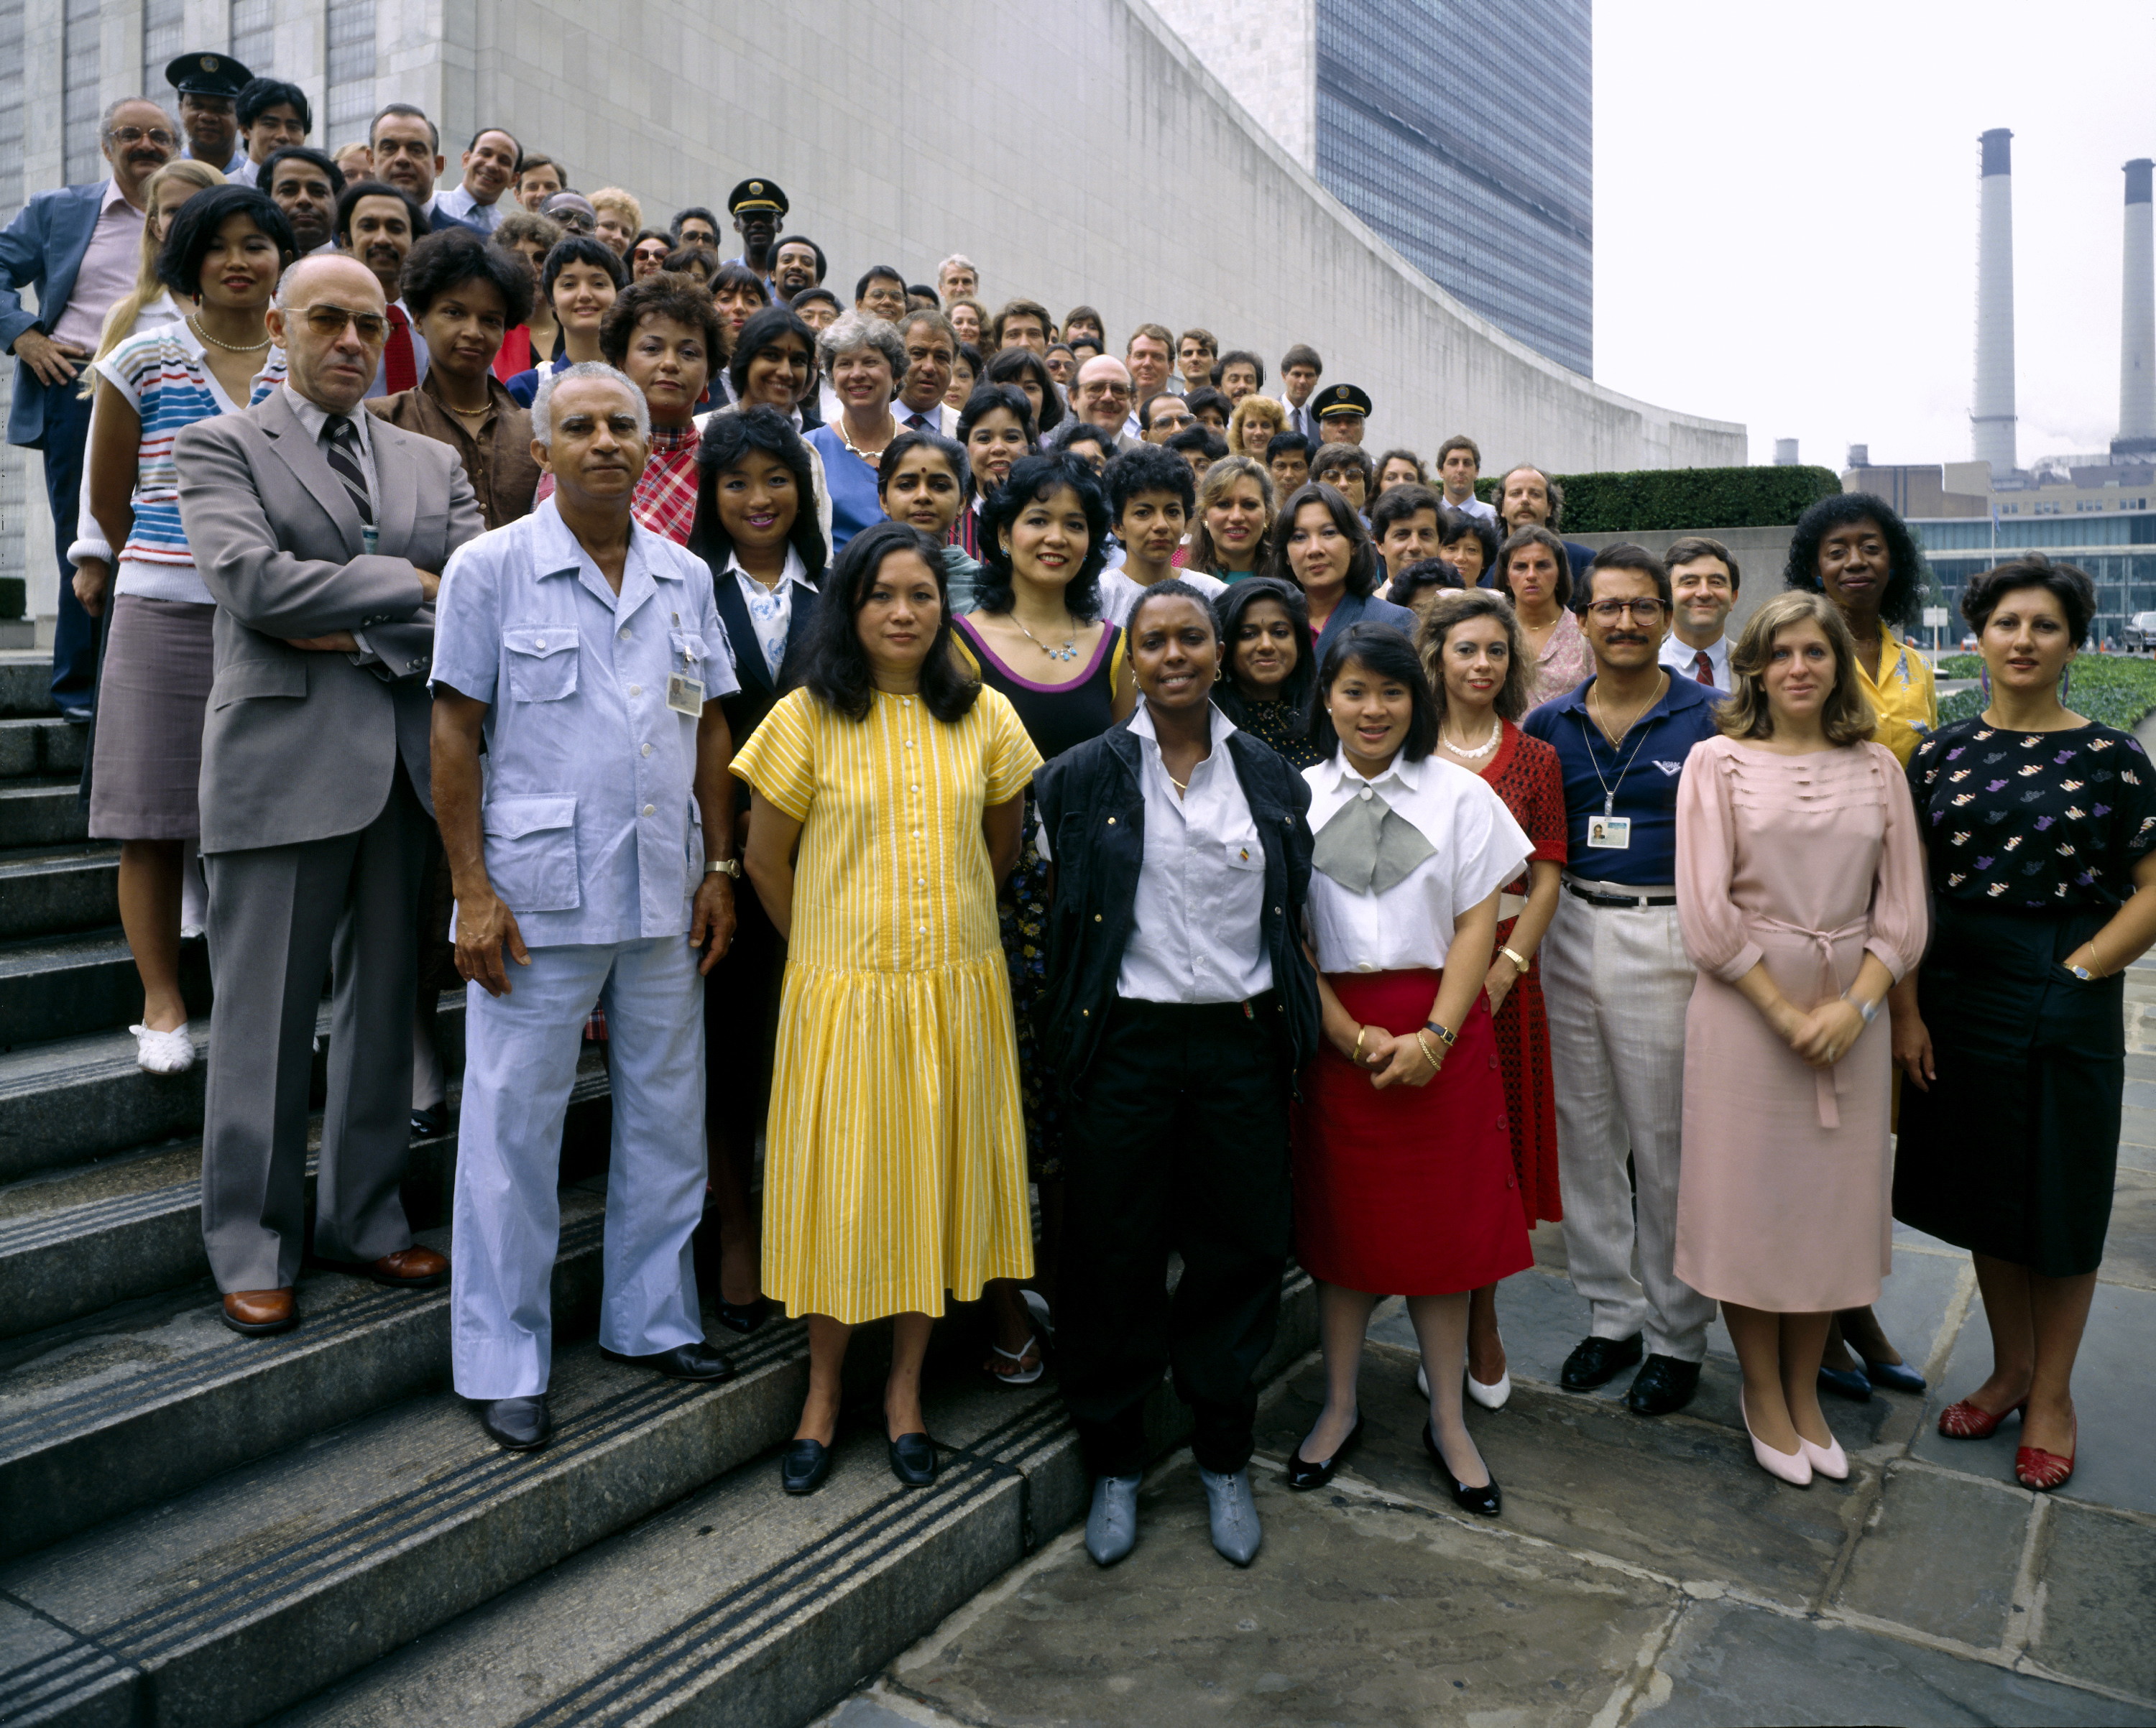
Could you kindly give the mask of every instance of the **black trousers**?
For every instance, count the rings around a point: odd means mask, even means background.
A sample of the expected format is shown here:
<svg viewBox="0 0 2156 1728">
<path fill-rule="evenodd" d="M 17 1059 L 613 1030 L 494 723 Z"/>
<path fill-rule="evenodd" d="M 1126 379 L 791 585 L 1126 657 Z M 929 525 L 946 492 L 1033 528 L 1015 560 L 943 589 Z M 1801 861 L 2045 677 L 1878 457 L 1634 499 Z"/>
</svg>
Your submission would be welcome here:
<svg viewBox="0 0 2156 1728">
<path fill-rule="evenodd" d="M 80 490 L 90 408 L 71 383 L 44 391 L 45 419 L 42 444 L 44 476 L 54 530 L 59 577 L 51 690 L 56 703 L 64 707 L 89 707 L 94 700 L 100 623 L 90 616 L 74 592 L 68 548 L 78 536 Z M 110 604 L 109 594 L 105 614 L 109 618 Z"/>
<path fill-rule="evenodd" d="M 1253 1002 L 1183 1007 L 1117 1000 L 1066 1131 L 1059 1376 L 1092 1474 L 1137 1474 L 1147 1462 L 1143 1408 L 1164 1367 L 1172 1367 L 1175 1392 L 1194 1412 L 1194 1452 L 1203 1468 L 1225 1474 L 1243 1468 L 1252 1453 L 1258 1367 L 1274 1341 L 1291 1223 L 1287 1067 L 1270 993 Z M 1172 1300 L 1165 1286 L 1170 1252 L 1182 1255 L 1183 1273 Z"/>
</svg>

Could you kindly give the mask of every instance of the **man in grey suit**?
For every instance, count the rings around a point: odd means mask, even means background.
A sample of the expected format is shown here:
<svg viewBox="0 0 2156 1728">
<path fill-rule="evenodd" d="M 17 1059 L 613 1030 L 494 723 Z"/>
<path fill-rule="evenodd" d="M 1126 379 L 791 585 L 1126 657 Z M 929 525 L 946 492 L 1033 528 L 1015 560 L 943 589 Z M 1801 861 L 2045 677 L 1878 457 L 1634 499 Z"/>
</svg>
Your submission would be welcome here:
<svg viewBox="0 0 2156 1728">
<path fill-rule="evenodd" d="M 187 427 L 176 444 L 181 513 L 198 568 L 216 599 L 215 674 L 203 739 L 201 802 L 215 1000 L 203 1160 L 203 1227 L 228 1326 L 249 1335 L 283 1331 L 295 1323 L 293 1289 L 302 1253 L 311 1038 L 325 970 L 334 971 L 333 1021 L 315 1219 L 315 1252 L 393 1286 L 428 1287 L 446 1275 L 445 1257 L 413 1244 L 398 1191 L 408 1157 L 418 894 L 430 807 L 429 739 L 434 601 L 449 554 L 483 529 L 474 492 L 452 448 L 369 417 L 362 408 L 387 335 L 385 299 L 374 274 L 355 259 L 328 254 L 301 259 L 280 281 L 269 327 L 289 357 L 287 384 L 254 408 Z"/>
</svg>

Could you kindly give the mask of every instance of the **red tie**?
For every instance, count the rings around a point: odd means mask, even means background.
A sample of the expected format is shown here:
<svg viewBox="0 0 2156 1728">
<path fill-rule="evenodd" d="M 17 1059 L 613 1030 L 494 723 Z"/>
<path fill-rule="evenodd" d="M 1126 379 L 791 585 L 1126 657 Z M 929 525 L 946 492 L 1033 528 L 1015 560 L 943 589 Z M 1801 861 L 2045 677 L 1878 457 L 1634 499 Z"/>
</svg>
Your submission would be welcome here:
<svg viewBox="0 0 2156 1728">
<path fill-rule="evenodd" d="M 1697 680 L 1700 685 L 1712 686 L 1715 682 L 1710 657 L 1706 650 L 1698 650 L 1695 658 L 1695 674 Z"/>
<path fill-rule="evenodd" d="M 387 390 L 393 394 L 415 387 L 417 382 L 416 362 L 407 317 L 403 307 L 393 302 L 386 309 L 392 329 L 384 351 Z"/>
</svg>

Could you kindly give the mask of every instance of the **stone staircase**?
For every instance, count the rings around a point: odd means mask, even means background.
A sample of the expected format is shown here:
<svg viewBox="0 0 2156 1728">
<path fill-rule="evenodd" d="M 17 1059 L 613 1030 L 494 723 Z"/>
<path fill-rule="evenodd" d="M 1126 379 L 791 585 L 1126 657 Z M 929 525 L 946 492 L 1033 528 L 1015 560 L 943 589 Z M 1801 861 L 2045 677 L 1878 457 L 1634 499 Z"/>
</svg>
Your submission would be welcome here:
<svg viewBox="0 0 2156 1728">
<path fill-rule="evenodd" d="M 311 1724 L 803 1723 L 1083 1511 L 1087 1484 L 1052 1382 L 1003 1391 L 981 1382 L 979 1316 L 960 1310 L 937 1331 L 927 1407 L 945 1468 L 932 1490 L 901 1491 L 884 1465 L 878 1394 L 888 1329 L 865 1328 L 853 1352 L 838 1466 L 821 1494 L 796 1501 L 779 1492 L 771 1455 L 790 1434 L 807 1380 L 804 1328 L 776 1321 L 731 1347 L 740 1376 L 716 1388 L 674 1383 L 601 1358 L 595 1346 L 608 1105 L 603 1068 L 581 1072 L 564 1131 L 562 1248 L 554 1273 L 556 1441 L 536 1455 L 498 1451 L 447 1387 L 448 1293 L 399 1293 L 311 1264 L 300 1278 L 301 1326 L 277 1339 L 241 1340 L 222 1327 L 200 1241 L 198 1197 L 203 1064 L 176 1079 L 141 1074 L 125 1028 L 141 1002 L 114 904 L 117 847 L 88 841 L 74 798 L 84 736 L 51 715 L 38 657 L 0 654 L 0 1722 L 232 1727 L 276 1717 Z M 447 1248 L 454 1131 L 416 1147 L 404 1197 L 422 1241 Z M 1292 1269 L 1272 1377 L 1315 1343 L 1311 1286 Z M 198 942 L 187 956 L 195 1035 L 214 1037 Z M 440 1022 L 453 1074 L 461 1061 L 461 1001 L 445 997 Z M 1163 1450 L 1181 1438 L 1180 1409 L 1163 1390 L 1152 1413 Z"/>
</svg>

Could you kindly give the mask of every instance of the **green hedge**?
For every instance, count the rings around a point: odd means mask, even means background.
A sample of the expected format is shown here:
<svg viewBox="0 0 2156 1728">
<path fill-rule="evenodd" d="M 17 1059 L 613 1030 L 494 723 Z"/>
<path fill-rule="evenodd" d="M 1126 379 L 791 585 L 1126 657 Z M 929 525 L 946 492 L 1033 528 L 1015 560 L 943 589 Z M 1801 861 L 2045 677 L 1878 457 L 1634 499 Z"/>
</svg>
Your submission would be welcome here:
<svg viewBox="0 0 2156 1728">
<path fill-rule="evenodd" d="M 1563 529 L 1568 533 L 1710 531 L 1718 528 L 1793 526 L 1809 505 L 1841 490 L 1838 476 L 1824 467 L 1793 465 L 1708 468 L 1559 474 L 1554 477 L 1563 490 Z M 1496 476 L 1478 482 L 1477 496 L 1494 505 L 1499 478 Z"/>
<path fill-rule="evenodd" d="M 2100 722 L 2129 732 L 2156 708 L 2156 660 L 2123 656 L 2082 654 L 2073 661 L 2067 704 L 2072 710 Z M 1950 695 L 1940 702 L 1942 724 L 1971 717 L 1982 710 L 1985 700 L 1980 687 Z M 1982 659 L 1970 654 L 1943 657 L 1937 669 L 1940 679 L 1977 679 L 1984 670 Z"/>
</svg>

